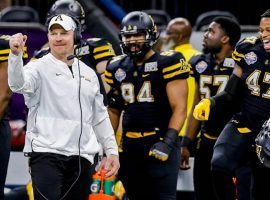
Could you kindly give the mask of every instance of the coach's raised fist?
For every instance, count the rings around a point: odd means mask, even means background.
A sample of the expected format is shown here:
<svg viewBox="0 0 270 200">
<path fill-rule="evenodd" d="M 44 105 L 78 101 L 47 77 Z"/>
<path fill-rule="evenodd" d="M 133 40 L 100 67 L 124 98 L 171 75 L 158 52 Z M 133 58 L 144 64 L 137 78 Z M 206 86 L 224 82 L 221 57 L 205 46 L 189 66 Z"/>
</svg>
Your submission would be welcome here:
<svg viewBox="0 0 270 200">
<path fill-rule="evenodd" d="M 22 50 L 25 45 L 27 38 L 27 36 L 22 34 L 23 33 L 19 33 L 12 35 L 9 41 L 10 48 L 12 53 L 16 55 L 17 55 L 22 52 Z"/>
</svg>

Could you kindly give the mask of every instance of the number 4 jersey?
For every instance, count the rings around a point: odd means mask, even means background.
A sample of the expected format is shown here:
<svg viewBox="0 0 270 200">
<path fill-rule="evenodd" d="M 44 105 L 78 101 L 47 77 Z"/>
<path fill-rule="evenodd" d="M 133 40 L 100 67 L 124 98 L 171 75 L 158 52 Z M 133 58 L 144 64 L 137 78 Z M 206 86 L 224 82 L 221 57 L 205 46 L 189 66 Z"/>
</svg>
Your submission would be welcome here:
<svg viewBox="0 0 270 200">
<path fill-rule="evenodd" d="M 249 37 L 244 39 L 237 45 L 235 50 L 233 53 L 233 58 L 238 65 L 242 68 L 243 73 L 241 77 L 245 83 L 244 97 L 244 101 L 242 105 L 242 113 L 245 113 L 247 116 L 249 124 L 252 127 L 259 128 L 265 120 L 270 117 L 270 54 L 265 51 L 262 43 L 260 39 L 256 37 Z"/>
<path fill-rule="evenodd" d="M 123 131 L 140 131 L 167 130 L 168 126 L 168 123 L 172 113 L 169 103 L 166 91 L 166 85 L 171 81 L 178 79 L 186 79 L 189 75 L 189 69 L 182 54 L 174 51 L 168 51 L 160 54 L 156 53 L 153 55 L 140 66 L 136 66 L 131 58 L 125 55 L 120 56 L 113 58 L 107 67 L 105 74 L 106 82 L 113 88 L 115 97 L 114 99 L 118 109 L 124 110 L 123 121 Z M 113 107 L 112 103 L 110 106 Z"/>
</svg>

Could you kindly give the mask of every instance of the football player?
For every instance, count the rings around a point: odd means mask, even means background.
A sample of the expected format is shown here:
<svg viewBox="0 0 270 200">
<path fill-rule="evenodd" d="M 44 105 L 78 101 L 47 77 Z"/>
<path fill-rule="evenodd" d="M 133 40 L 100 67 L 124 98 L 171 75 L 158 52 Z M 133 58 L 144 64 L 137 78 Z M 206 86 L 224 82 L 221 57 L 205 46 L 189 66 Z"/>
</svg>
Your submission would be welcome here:
<svg viewBox="0 0 270 200">
<path fill-rule="evenodd" d="M 188 91 L 187 86 L 187 79 L 189 75 L 189 69 L 182 54 L 175 51 L 169 51 L 161 53 L 156 53 L 152 48 L 158 37 L 156 26 L 152 18 L 144 12 L 139 11 L 135 11 L 126 15 L 122 21 L 120 28 L 120 33 L 121 45 L 124 55 L 113 58 L 106 67 L 105 80 L 112 88 L 108 94 L 109 112 L 113 126 L 116 132 L 118 126 L 120 114 L 123 111 L 122 127 L 123 131 L 121 161 L 121 170 L 119 174 L 120 178 L 123 182 L 128 198 L 133 199 L 176 199 L 176 188 L 179 163 L 179 141 L 178 134 L 184 122 L 186 115 L 186 104 Z"/>
<path fill-rule="evenodd" d="M 214 175 L 214 182 L 217 194 L 219 199 L 230 200 L 234 198 L 232 193 L 228 192 L 230 186 L 229 182 L 234 170 L 248 161 L 252 162 L 253 182 L 252 192 L 254 200 L 270 199 L 270 190 L 265 182 L 270 179 L 270 169 L 262 165 L 257 158 L 254 146 L 256 137 L 260 130 L 263 124 L 270 116 L 269 80 L 270 68 L 269 60 L 270 46 L 270 9 L 262 13 L 259 28 L 259 37 L 249 37 L 242 40 L 236 47 L 232 56 L 235 62 L 233 73 L 224 90 L 224 91 L 213 97 L 203 99 L 195 108 L 194 113 L 194 117 L 199 120 L 208 120 L 210 111 L 219 106 L 227 104 L 232 105 L 242 94 L 243 98 L 240 109 L 227 124 L 221 133 L 215 144 L 213 156 L 211 162 Z"/>
<path fill-rule="evenodd" d="M 240 25 L 235 21 L 229 18 L 223 17 L 214 18 L 204 34 L 203 41 L 203 50 L 204 54 L 193 56 L 189 62 L 191 66 L 192 70 L 191 76 L 195 77 L 196 83 L 196 93 L 194 97 L 195 101 L 195 105 L 203 98 L 208 98 L 223 91 L 233 70 L 234 64 L 234 60 L 230 57 L 236 44 L 240 38 L 241 32 Z M 195 196 L 197 200 L 204 199 L 212 200 L 216 199 L 212 181 L 211 178 L 211 171 L 210 167 L 213 151 L 213 147 L 217 138 L 227 122 L 228 122 L 237 108 L 237 104 L 232 105 L 222 105 L 218 110 L 214 110 L 209 117 L 209 120 L 202 123 L 194 119 L 191 112 L 184 138 L 182 141 L 181 154 L 182 158 L 181 163 L 181 168 L 184 169 L 189 168 L 189 146 L 190 140 L 194 140 L 196 135 L 198 135 L 200 130 L 200 136 L 198 141 L 194 159 L 194 166 L 193 175 Z M 241 200 L 242 199 L 248 200 L 248 192 L 240 190 L 238 192 Z M 240 177 L 239 178 L 238 183 L 242 184 L 240 186 L 247 185 L 246 187 L 240 187 L 249 189 L 248 181 L 244 181 L 244 185 Z M 232 192 L 234 192 L 234 188 L 232 186 Z"/>
</svg>

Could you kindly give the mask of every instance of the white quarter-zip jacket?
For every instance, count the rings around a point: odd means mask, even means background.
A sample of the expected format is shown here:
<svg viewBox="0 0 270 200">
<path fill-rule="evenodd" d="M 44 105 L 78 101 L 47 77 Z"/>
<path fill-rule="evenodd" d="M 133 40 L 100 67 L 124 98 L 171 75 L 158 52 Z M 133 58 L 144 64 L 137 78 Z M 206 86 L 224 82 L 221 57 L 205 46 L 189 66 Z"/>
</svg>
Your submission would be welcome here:
<svg viewBox="0 0 270 200">
<path fill-rule="evenodd" d="M 50 53 L 39 59 L 30 62 L 24 66 L 21 55 L 16 56 L 10 53 L 8 61 L 8 82 L 12 91 L 23 94 L 25 99 L 26 104 L 29 109 L 27 125 L 26 139 L 25 143 L 24 152 L 48 152 L 60 154 L 68 156 L 73 155 L 79 155 L 80 148 L 80 155 L 93 163 L 93 157 L 100 149 L 99 142 L 107 155 L 118 155 L 117 145 L 115 139 L 114 132 L 110 122 L 107 110 L 103 103 L 103 96 L 100 94 L 98 78 L 93 70 L 75 57 L 72 67 L 72 71 L 68 68 L 67 64 L 57 59 Z"/>
</svg>

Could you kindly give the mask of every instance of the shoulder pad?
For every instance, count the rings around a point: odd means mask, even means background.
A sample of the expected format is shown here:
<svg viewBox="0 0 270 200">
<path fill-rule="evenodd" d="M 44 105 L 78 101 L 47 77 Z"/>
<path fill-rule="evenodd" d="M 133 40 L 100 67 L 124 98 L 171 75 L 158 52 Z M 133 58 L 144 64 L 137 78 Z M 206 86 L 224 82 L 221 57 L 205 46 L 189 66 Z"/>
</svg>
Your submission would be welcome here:
<svg viewBox="0 0 270 200">
<path fill-rule="evenodd" d="M 101 38 L 90 38 L 86 40 L 88 47 L 87 45 L 88 50 L 86 51 L 93 55 L 94 58 L 97 62 L 102 60 L 106 60 L 114 56 L 115 56 L 115 52 L 110 42 L 105 39 Z M 84 48 L 86 47 L 81 47 Z M 81 52 L 83 53 L 83 51 Z M 81 54 L 83 55 L 85 54 Z"/>
<path fill-rule="evenodd" d="M 105 45 L 109 43 L 106 39 L 100 38 L 89 38 L 85 41 L 87 41 L 88 45 L 95 47 Z"/>
<path fill-rule="evenodd" d="M 171 56 L 176 54 L 180 54 L 180 52 L 172 50 L 168 50 L 168 51 L 161 52 L 160 55 L 163 56 Z"/>
<path fill-rule="evenodd" d="M 259 38 L 257 37 L 247 37 L 240 41 L 236 46 L 234 51 L 232 55 L 232 57 L 235 61 L 239 61 L 243 59 L 241 58 L 244 58 L 244 55 L 248 53 L 253 49 L 255 50 L 257 46 L 257 44 L 261 42 Z"/>
<path fill-rule="evenodd" d="M 162 70 L 163 78 L 168 81 L 173 80 L 177 78 L 184 78 L 188 77 L 190 69 L 189 68 L 186 61 L 184 56 L 179 52 L 175 51 L 168 51 L 160 53 L 159 62 L 159 66 L 160 66 Z"/>
<path fill-rule="evenodd" d="M 115 67 L 120 65 L 118 64 L 128 56 L 125 55 L 118 55 L 120 56 L 116 56 L 111 59 L 110 60 L 108 63 L 107 68 L 108 66 L 108 70 L 115 68 Z"/>
<path fill-rule="evenodd" d="M 253 46 L 255 46 L 259 41 L 260 43 L 260 39 L 257 37 L 249 37 L 245 38 L 238 43 L 235 48 L 236 50 L 241 52 L 245 52 L 245 49 L 248 48 L 248 50 Z"/>
<path fill-rule="evenodd" d="M 171 64 L 169 63 L 179 62 L 180 59 L 184 59 L 185 61 L 185 58 L 182 53 L 181 53 L 177 51 L 169 50 L 170 51 L 161 52 L 160 54 L 161 62 L 165 62 Z"/>
<path fill-rule="evenodd" d="M 8 35 L 4 35 L 0 36 L 0 63 L 2 62 L 6 62 L 8 59 L 8 57 L 10 49 L 9 44 L 9 40 L 10 36 Z"/>
<path fill-rule="evenodd" d="M 10 49 L 9 44 L 10 35 L 1 35 L 0 38 L 0 50 L 9 49 Z"/>
<path fill-rule="evenodd" d="M 206 55 L 205 57 L 205 54 L 198 54 L 193 56 L 192 56 L 189 61 L 189 64 L 192 66 L 196 64 L 199 60 L 205 59 Z"/>
<path fill-rule="evenodd" d="M 113 75 L 117 69 L 121 67 L 122 62 L 126 60 L 124 59 L 128 57 L 125 55 L 121 55 L 119 56 L 114 57 L 110 60 L 109 61 L 106 67 L 105 74 L 105 79 L 106 83 L 112 86 L 114 84 L 114 80 Z"/>
<path fill-rule="evenodd" d="M 250 36 L 252 37 L 247 37 L 240 41 L 239 44 L 242 43 L 247 43 L 254 44 L 258 41 L 256 40 L 259 40 L 259 38 L 254 36 Z"/>
</svg>

